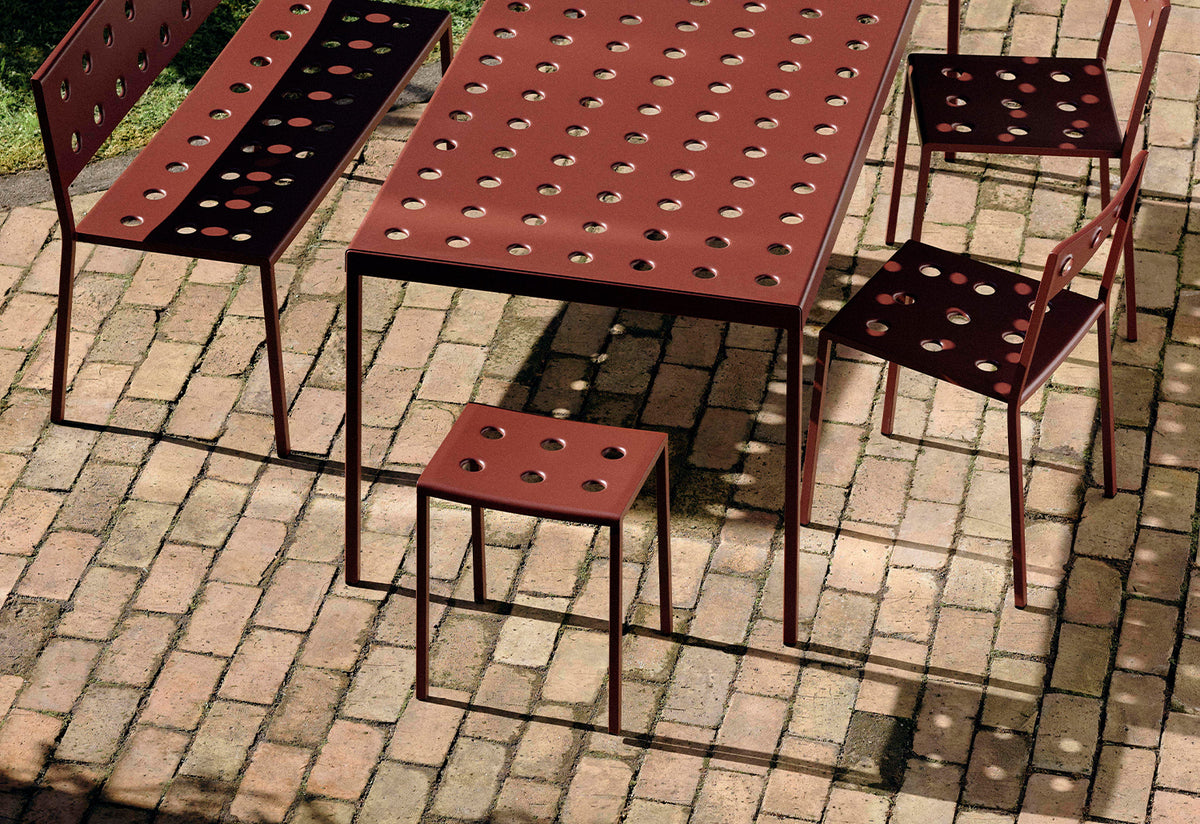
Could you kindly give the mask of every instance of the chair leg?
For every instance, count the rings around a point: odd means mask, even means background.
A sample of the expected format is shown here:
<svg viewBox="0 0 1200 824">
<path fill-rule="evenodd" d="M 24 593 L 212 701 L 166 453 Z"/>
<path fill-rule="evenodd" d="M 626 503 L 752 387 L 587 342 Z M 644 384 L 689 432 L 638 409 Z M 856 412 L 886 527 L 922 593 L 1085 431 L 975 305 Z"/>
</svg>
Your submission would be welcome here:
<svg viewBox="0 0 1200 824">
<path fill-rule="evenodd" d="M 1115 445 L 1112 375 L 1112 360 L 1109 313 L 1106 307 L 1100 318 L 1098 327 L 1101 427 L 1104 486 L 1104 496 L 1111 498 L 1116 495 L 1115 466 Z"/>
<path fill-rule="evenodd" d="M 658 529 L 658 565 L 660 589 L 660 628 L 663 634 L 670 634 L 673 630 L 672 597 L 670 551 L 670 517 L 668 451 L 665 445 L 656 465 L 656 481 Z"/>
<path fill-rule="evenodd" d="M 430 581 L 429 562 L 429 497 L 423 490 L 417 490 L 417 517 L 416 532 L 417 554 L 417 580 L 416 584 L 417 596 L 416 634 L 415 639 L 417 665 L 415 693 L 420 701 L 428 698 L 429 642 L 429 585 Z"/>
<path fill-rule="evenodd" d="M 472 545 L 473 587 L 474 599 L 476 603 L 484 603 L 486 599 L 486 580 L 485 541 L 483 508 L 473 504 L 471 508 L 472 522 Z"/>
<path fill-rule="evenodd" d="M 1135 271 L 1133 233 L 1129 231 L 1126 235 L 1123 253 L 1126 320 L 1126 338 L 1130 341 L 1137 341 L 1137 307 L 1135 285 Z"/>
<path fill-rule="evenodd" d="M 920 240 L 925 212 L 932 151 L 922 146 L 914 208 L 912 231 L 910 235 L 913 240 Z"/>
<path fill-rule="evenodd" d="M 889 361 L 885 385 L 884 406 L 881 425 L 882 435 L 889 436 L 893 434 L 893 429 L 895 409 L 895 403 L 900 367 L 894 362 Z"/>
<path fill-rule="evenodd" d="M 290 455 L 290 443 L 287 414 L 287 401 L 282 356 L 282 348 L 278 304 L 273 263 L 261 266 L 261 272 L 268 366 L 271 389 L 277 452 L 280 456 Z"/>
<path fill-rule="evenodd" d="M 906 79 L 903 89 L 899 131 L 897 142 L 891 194 L 885 238 L 885 242 L 889 245 L 895 243 L 898 218 L 898 212 L 901 195 L 912 102 L 910 96 L 911 92 Z"/>
<path fill-rule="evenodd" d="M 819 339 L 810 406 L 809 424 L 805 446 L 799 520 L 801 524 L 808 524 L 811 519 L 812 502 L 814 494 L 815 474 L 819 451 L 819 444 L 824 395 L 824 384 L 827 378 L 827 366 L 832 350 L 832 342 L 823 336 Z"/>
<path fill-rule="evenodd" d="M 51 420 L 55 423 L 63 423 L 65 419 L 65 395 L 69 366 L 69 356 L 76 245 L 73 232 L 68 232 L 64 226 L 61 255 L 58 302 L 55 337 L 55 349 L 52 379 Z"/>
<path fill-rule="evenodd" d="M 451 64 L 453 53 L 453 42 L 451 29 L 448 27 L 440 40 L 440 63 L 443 76 L 448 72 Z"/>
<path fill-rule="evenodd" d="M 609 715 L 608 731 L 613 734 L 620 732 L 621 686 L 622 659 L 621 652 L 621 643 L 623 627 L 623 603 L 622 570 L 623 563 L 622 542 L 623 523 L 619 522 L 610 526 L 610 554 L 609 665 Z"/>
<path fill-rule="evenodd" d="M 1013 556 L 1014 600 L 1016 607 L 1023 609 L 1026 605 L 1027 588 L 1026 581 L 1026 545 L 1024 509 L 1023 470 L 1020 409 L 1019 405 L 1010 402 L 1008 409 L 1009 470 Z"/>
</svg>

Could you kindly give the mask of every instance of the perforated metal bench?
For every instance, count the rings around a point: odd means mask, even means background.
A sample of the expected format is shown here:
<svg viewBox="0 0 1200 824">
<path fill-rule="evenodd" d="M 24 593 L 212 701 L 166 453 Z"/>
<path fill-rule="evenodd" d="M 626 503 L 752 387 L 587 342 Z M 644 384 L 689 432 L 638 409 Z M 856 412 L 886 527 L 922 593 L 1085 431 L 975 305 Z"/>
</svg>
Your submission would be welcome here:
<svg viewBox="0 0 1200 824">
<path fill-rule="evenodd" d="M 171 118 L 77 225 L 68 188 L 125 115 L 220 0 L 95 0 L 31 79 L 63 237 L 51 417 L 64 422 L 76 241 L 252 265 L 260 267 L 277 452 L 290 453 L 274 265 L 439 40 L 444 71 L 452 54 L 448 12 L 368 0 L 262 0 Z"/>
<path fill-rule="evenodd" d="M 660 627 L 664 634 L 672 631 L 667 438 L 665 434 L 547 418 L 469 403 L 417 481 L 417 655 L 416 698 L 428 699 L 429 639 L 429 497 L 435 497 L 472 506 L 473 585 L 477 603 L 486 599 L 483 508 L 606 526 L 610 529 L 609 599 L 609 732 L 620 731 L 621 683 L 621 646 L 624 602 L 622 594 L 622 531 L 624 518 L 652 470 L 656 475 L 657 494 Z"/>
</svg>

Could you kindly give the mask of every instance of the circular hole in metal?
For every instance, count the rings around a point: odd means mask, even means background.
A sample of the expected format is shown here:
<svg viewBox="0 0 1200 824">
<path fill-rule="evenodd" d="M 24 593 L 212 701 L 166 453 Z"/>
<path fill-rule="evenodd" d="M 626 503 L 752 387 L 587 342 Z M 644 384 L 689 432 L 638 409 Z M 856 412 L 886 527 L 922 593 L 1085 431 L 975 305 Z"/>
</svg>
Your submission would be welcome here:
<svg viewBox="0 0 1200 824">
<path fill-rule="evenodd" d="M 476 206 L 466 206 L 460 211 L 466 218 L 477 219 L 483 217 L 486 213 L 483 208 Z"/>
<path fill-rule="evenodd" d="M 1002 339 L 1007 343 L 1015 345 L 1020 345 L 1024 343 L 1025 337 L 1023 333 L 1013 330 L 1009 330 L 1002 335 Z"/>
<path fill-rule="evenodd" d="M 879 18 L 872 14 L 860 14 L 856 19 L 860 24 L 867 25 L 875 24 L 879 22 Z"/>
<path fill-rule="evenodd" d="M 1050 76 L 1055 82 L 1066 83 L 1071 80 L 1071 75 L 1067 72 L 1061 70 L 1053 71 Z"/>
<path fill-rule="evenodd" d="M 640 145 L 645 144 L 648 140 L 646 135 L 638 133 L 629 133 L 625 135 L 626 142 L 635 145 Z"/>
<path fill-rule="evenodd" d="M 446 245 L 452 248 L 464 248 L 468 246 L 470 242 L 469 239 L 459 236 L 451 236 L 446 239 Z"/>
<path fill-rule="evenodd" d="M 273 211 L 274 207 L 268 204 L 263 204 L 256 206 L 252 209 L 253 213 L 258 214 L 267 214 Z"/>
<path fill-rule="evenodd" d="M 545 95 L 541 92 L 536 90 L 525 90 L 521 95 L 524 100 L 532 102 L 538 102 L 544 99 Z M 468 114 L 466 119 L 470 119 L 471 115 Z M 461 120 L 462 118 L 455 117 L 456 120 Z M 460 115 L 464 113 L 456 113 Z"/>
<path fill-rule="evenodd" d="M 89 74 L 92 69 L 92 60 L 90 52 L 85 51 L 81 57 L 81 66 L 85 74 Z"/>
<path fill-rule="evenodd" d="M 559 69 L 557 65 L 547 62 L 541 62 L 536 65 L 536 70 L 542 73 L 556 73 Z"/>
<path fill-rule="evenodd" d="M 754 179 L 744 176 L 736 176 L 730 180 L 730 184 L 737 188 L 752 188 L 755 184 Z"/>
<path fill-rule="evenodd" d="M 515 256 L 524 256 L 531 253 L 531 248 L 524 244 L 512 244 L 507 247 L 508 254 Z"/>
<path fill-rule="evenodd" d="M 609 80 L 616 77 L 616 73 L 614 70 L 602 68 L 603 69 L 598 69 L 593 72 L 593 76 L 602 80 Z"/>
<path fill-rule="evenodd" d="M 181 173 L 187 170 L 188 166 L 186 163 L 178 161 L 174 161 L 166 164 L 166 170 L 171 173 Z"/>
<path fill-rule="evenodd" d="M 582 225 L 583 231 L 593 234 L 599 234 L 607 231 L 607 226 L 599 222 L 588 222 Z M 579 252 L 574 254 L 585 255 L 586 257 L 586 253 Z M 578 262 L 588 262 L 585 260 L 583 261 L 575 261 Z"/>
<path fill-rule="evenodd" d="M 1083 137 L 1085 133 L 1081 130 L 1072 128 L 1063 131 L 1063 134 L 1067 137 L 1073 139 L 1079 139 Z"/>
<path fill-rule="evenodd" d="M 220 174 L 220 179 L 226 181 L 231 181 L 239 179 L 241 176 L 239 172 L 233 171 L 228 171 Z"/>
<path fill-rule="evenodd" d="M 967 101 L 965 98 L 955 95 L 951 95 L 945 98 L 946 104 L 952 107 L 961 107 L 967 105 Z"/>
<path fill-rule="evenodd" d="M 835 107 L 841 107 L 847 105 L 848 101 L 845 97 L 838 95 L 831 95 L 824 98 L 827 105 Z"/>
<path fill-rule="evenodd" d="M 960 309 L 953 308 L 946 311 L 946 317 L 949 322 L 956 325 L 965 325 L 970 322 L 970 318 L 967 313 Z"/>
<path fill-rule="evenodd" d="M 924 264 L 918 267 L 918 271 L 923 275 L 927 277 L 937 277 L 942 274 L 942 270 L 938 267 L 931 264 Z"/>
<path fill-rule="evenodd" d="M 997 291 L 994 284 L 986 282 L 979 282 L 973 285 L 973 289 L 976 293 L 985 296 L 994 295 Z"/>
<path fill-rule="evenodd" d="M 778 69 L 783 72 L 792 73 L 800 71 L 801 67 L 799 63 L 792 61 L 783 61 L 778 64 Z"/>
<path fill-rule="evenodd" d="M 490 176 L 483 176 L 478 179 L 477 183 L 480 187 L 487 188 L 495 188 L 500 186 L 500 181 L 498 178 Z"/>
<path fill-rule="evenodd" d="M 498 65 L 502 62 L 500 58 L 494 55 L 484 55 L 479 58 L 479 62 L 483 65 L 488 66 L 494 66 Z"/>
<path fill-rule="evenodd" d="M 643 259 L 636 259 L 630 262 L 630 267 L 637 271 L 651 271 L 654 267 L 653 262 Z"/>
<path fill-rule="evenodd" d="M 734 206 L 730 206 L 723 206 L 718 209 L 720 216 L 727 218 L 735 218 L 740 217 L 743 213 L 741 208 Z"/>
<path fill-rule="evenodd" d="M 780 222 L 790 225 L 794 225 L 802 223 L 804 219 L 802 215 L 790 212 L 784 212 L 779 217 Z"/>
<path fill-rule="evenodd" d="M 493 426 L 485 426 L 480 430 L 480 434 L 483 438 L 491 440 L 497 440 L 502 438 L 505 436 L 505 432 L 500 428 Z"/>
<path fill-rule="evenodd" d="M 1016 79 L 1017 75 L 1013 72 L 1009 70 L 998 70 L 995 75 L 1000 79 L 1006 81 L 1012 81 Z"/>
<path fill-rule="evenodd" d="M 1078 110 L 1078 106 L 1073 103 L 1065 101 L 1060 101 L 1056 103 L 1056 107 L 1060 110 L 1066 112 L 1074 112 Z"/>
<path fill-rule="evenodd" d="M 840 67 L 835 72 L 836 76 L 843 79 L 851 79 L 857 76 L 859 72 L 857 69 L 850 67 Z"/>
<path fill-rule="evenodd" d="M 877 319 L 872 319 L 865 322 L 866 331 L 869 335 L 877 337 L 883 335 L 889 330 L 889 326 L 884 322 Z"/>
<path fill-rule="evenodd" d="M 806 153 L 803 158 L 806 163 L 814 165 L 822 164 L 826 162 L 827 158 L 823 155 L 819 153 Z"/>
<path fill-rule="evenodd" d="M 692 275 L 699 279 L 712 279 L 716 277 L 716 272 L 708 267 L 697 267 L 692 269 Z"/>
<path fill-rule="evenodd" d="M 627 15 L 629 14 L 620 16 L 620 23 L 627 25 L 637 25 L 642 22 L 641 18 L 635 15 Z"/>
<path fill-rule="evenodd" d="M 101 104 L 95 104 L 93 108 L 93 122 L 98 125 L 102 123 L 104 118 L 104 112 Z"/>
<path fill-rule="evenodd" d="M 667 234 L 659 229 L 649 229 L 642 234 L 648 240 L 657 242 L 667 240 Z"/>
<path fill-rule="evenodd" d="M 925 350 L 931 352 L 942 352 L 945 348 L 945 344 L 942 340 L 936 339 L 926 339 L 921 342 L 921 347 Z"/>
<path fill-rule="evenodd" d="M 799 194 L 810 194 L 814 192 L 816 188 L 814 184 L 806 182 L 799 182 L 792 185 L 792 192 Z"/>
<path fill-rule="evenodd" d="M 1014 126 L 1009 126 L 1005 128 L 1007 133 L 1019 137 L 1028 135 L 1028 130 L 1022 127 Z"/>
<path fill-rule="evenodd" d="M 999 365 L 995 361 L 987 360 L 980 360 L 975 363 L 976 368 L 987 373 L 993 373 L 998 371 Z"/>
<path fill-rule="evenodd" d="M 675 211 L 682 208 L 682 204 L 678 201 L 670 199 L 663 199 L 658 202 L 658 206 L 661 210 L 668 211 Z"/>
<path fill-rule="evenodd" d="M 61 81 L 59 90 L 61 99 L 65 101 L 65 100 L 69 99 L 70 93 L 70 86 L 68 80 L 65 79 Z"/>
<path fill-rule="evenodd" d="M 610 446 L 601 450 L 602 457 L 608 460 L 618 460 L 622 458 L 627 454 L 625 449 L 620 447 Z"/>
<path fill-rule="evenodd" d="M 690 139 L 684 142 L 685 149 L 695 152 L 704 151 L 707 147 L 705 143 L 700 140 Z"/>
<path fill-rule="evenodd" d="M 908 306 L 915 304 L 916 300 L 915 297 L 908 293 L 904 292 L 897 292 L 892 295 L 892 298 L 896 304 Z"/>
<path fill-rule="evenodd" d="M 493 149 L 492 154 L 499 159 L 510 159 L 516 156 L 516 151 L 509 147 L 497 147 Z"/>
<path fill-rule="evenodd" d="M 271 39 L 278 41 L 285 41 L 291 38 L 291 33 L 284 30 L 275 30 L 270 35 Z"/>
<path fill-rule="evenodd" d="M 540 226 L 546 224 L 546 219 L 544 216 L 533 214 L 528 214 L 522 217 L 522 221 L 525 225 L 532 226 Z"/>
<path fill-rule="evenodd" d="M 846 47 L 851 50 L 858 51 L 863 51 L 868 49 L 869 47 L 866 42 L 859 40 L 851 40 L 846 43 Z"/>
<path fill-rule="evenodd" d="M 187 142 L 194 147 L 199 147 L 207 145 L 210 141 L 208 137 L 200 135 L 194 135 L 189 137 Z"/>
<path fill-rule="evenodd" d="M 135 227 L 140 225 L 144 222 L 142 217 L 133 215 L 126 215 L 121 218 L 120 221 L 123 226 L 130 227 Z"/>
<path fill-rule="evenodd" d="M 295 4 L 291 6 L 290 10 L 293 14 L 300 15 L 307 14 L 311 9 L 309 6 L 300 4 Z"/>
<path fill-rule="evenodd" d="M 643 104 L 638 106 L 638 110 L 642 115 L 653 116 L 661 113 L 661 107 L 654 104 Z"/>
<path fill-rule="evenodd" d="M 148 68 L 148 58 L 145 50 L 139 50 L 136 63 L 139 70 L 144 71 Z"/>
<path fill-rule="evenodd" d="M 745 61 L 740 56 L 729 54 L 721 56 L 720 60 L 724 65 L 733 66 L 740 65 Z"/>
<path fill-rule="evenodd" d="M 779 124 L 776 120 L 769 118 L 758 118 L 755 122 L 756 126 L 761 129 L 772 129 L 777 128 Z"/>
<path fill-rule="evenodd" d="M 418 173 L 419 177 L 426 180 L 434 180 L 442 177 L 442 173 L 438 170 L 430 168 L 422 168 Z"/>
<path fill-rule="evenodd" d="M 469 94 L 482 94 L 487 91 L 487 87 L 483 84 L 475 82 L 470 82 L 465 85 L 464 88 Z"/>
<path fill-rule="evenodd" d="M 807 19 L 816 19 L 821 17 L 822 15 L 821 11 L 811 8 L 804 8 L 799 13 L 800 16 Z"/>
<path fill-rule="evenodd" d="M 510 39 L 515 37 L 515 32 L 508 29 L 502 29 L 498 29 L 493 32 L 494 36 L 499 39 Z"/>
<path fill-rule="evenodd" d="M 604 481 L 597 479 L 591 479 L 582 483 L 581 487 L 585 491 L 594 493 L 604 491 L 606 488 L 606 484 Z"/>
<path fill-rule="evenodd" d="M 696 113 L 696 119 L 702 122 L 710 123 L 713 122 L 717 122 L 720 118 L 719 114 L 705 110 Z"/>
<path fill-rule="evenodd" d="M 484 468 L 484 464 L 479 460 L 472 458 L 467 458 L 460 461 L 459 465 L 462 470 L 472 473 L 482 471 Z"/>
<path fill-rule="evenodd" d="M 681 169 L 676 169 L 671 172 L 672 179 L 683 182 L 684 181 L 691 181 L 696 177 L 693 171 Z"/>
<path fill-rule="evenodd" d="M 597 200 L 603 203 L 610 204 L 616 203 L 621 201 L 621 194 L 609 191 L 603 191 L 597 194 Z"/>
<path fill-rule="evenodd" d="M 115 92 L 119 98 L 124 98 L 127 91 L 126 82 L 123 76 L 116 77 L 114 84 Z"/>
<path fill-rule="evenodd" d="M 566 134 L 570 136 L 577 137 L 585 136 L 590 133 L 587 127 L 580 125 L 571 125 L 566 128 Z"/>
<path fill-rule="evenodd" d="M 405 198 L 402 202 L 403 208 L 410 210 L 417 210 L 424 209 L 426 204 L 422 200 L 415 198 Z"/>
<path fill-rule="evenodd" d="M 559 451 L 565 448 L 565 442 L 557 438 L 548 438 L 541 441 L 539 445 L 544 451 Z"/>
<path fill-rule="evenodd" d="M 219 205 L 219 201 L 215 199 L 210 198 L 199 201 L 197 205 L 201 208 L 208 209 L 214 208 Z"/>
<path fill-rule="evenodd" d="M 669 59 L 682 59 L 686 54 L 684 50 L 672 47 L 664 50 L 663 55 Z"/>
<path fill-rule="evenodd" d="M 784 244 L 776 243 L 768 246 L 767 251 L 771 254 L 777 256 L 783 256 L 791 254 L 791 248 Z"/>
<path fill-rule="evenodd" d="M 176 228 L 176 233 L 182 235 L 188 235 L 195 234 L 197 231 L 196 227 L 189 225 L 181 225 Z"/>
<path fill-rule="evenodd" d="M 819 124 L 814 127 L 814 132 L 823 136 L 830 136 L 838 132 L 837 126 L 832 124 Z"/>
<path fill-rule="evenodd" d="M 1023 108 L 1022 102 L 1011 98 L 1007 98 L 1001 101 L 1003 107 L 1012 110 L 1019 110 Z"/>
<path fill-rule="evenodd" d="M 209 117 L 214 120 L 224 120 L 232 116 L 230 111 L 223 109 L 210 110 Z"/>
<path fill-rule="evenodd" d="M 581 19 L 585 16 L 585 12 L 578 9 L 571 8 L 563 11 L 563 16 L 569 19 Z"/>
<path fill-rule="evenodd" d="M 133 0 L 126 0 L 124 6 L 124 14 L 127 20 L 131 20 L 134 19 L 135 11 Z"/>
<path fill-rule="evenodd" d="M 619 161 L 612 164 L 610 168 L 618 174 L 628 174 L 634 172 L 634 165 Z"/>
<path fill-rule="evenodd" d="M 651 78 L 651 84 L 660 87 L 667 87 L 673 85 L 675 81 L 670 77 L 662 75 L 657 75 Z"/>
<path fill-rule="evenodd" d="M 567 155 L 555 155 L 552 159 L 552 163 L 557 166 L 564 167 L 568 167 L 574 165 L 576 161 L 574 157 Z"/>
<path fill-rule="evenodd" d="M 765 157 L 767 153 L 766 150 L 760 147 L 751 146 L 743 148 L 743 153 L 746 157 L 755 159 Z"/>
<path fill-rule="evenodd" d="M 708 87 L 711 92 L 718 94 L 725 94 L 732 91 L 732 86 L 726 82 L 716 82 L 710 83 Z"/>
<path fill-rule="evenodd" d="M 760 286 L 767 287 L 771 287 L 778 286 L 780 282 L 777 276 L 765 274 L 760 274 L 755 277 L 755 283 Z"/>
<path fill-rule="evenodd" d="M 586 264 L 592 262 L 592 257 L 589 253 L 582 251 L 573 251 L 568 256 L 570 262 L 578 264 Z"/>
<path fill-rule="evenodd" d="M 162 199 L 166 197 L 166 193 L 164 190 L 155 188 L 156 189 L 149 189 L 143 192 L 143 196 L 145 199 L 153 201 Z"/>
<path fill-rule="evenodd" d="M 531 125 L 529 121 L 522 118 L 514 118 L 509 120 L 507 124 L 509 128 L 516 130 L 523 130 L 528 129 Z"/>
<path fill-rule="evenodd" d="M 603 101 L 594 97 L 583 97 L 579 102 L 582 107 L 590 109 L 599 108 L 603 105 Z"/>
<path fill-rule="evenodd" d="M 705 242 L 706 246 L 717 249 L 723 249 L 728 248 L 730 244 L 727 239 L 717 236 L 709 236 Z"/>
<path fill-rule="evenodd" d="M 755 34 L 754 30 L 746 27 L 736 27 L 732 32 L 735 37 L 746 39 L 747 38 L 752 38 Z"/>
<path fill-rule="evenodd" d="M 538 186 L 537 190 L 541 195 L 548 196 L 553 196 L 559 194 L 561 190 L 557 185 L 546 183 Z"/>
<path fill-rule="evenodd" d="M 788 91 L 780 89 L 771 89 L 766 92 L 768 98 L 772 100 L 779 101 L 785 100 L 789 98 L 790 94 Z"/>
<path fill-rule="evenodd" d="M 190 19 L 192 12 L 190 0 L 181 0 L 180 8 L 181 12 L 181 16 L 185 19 Z"/>
</svg>

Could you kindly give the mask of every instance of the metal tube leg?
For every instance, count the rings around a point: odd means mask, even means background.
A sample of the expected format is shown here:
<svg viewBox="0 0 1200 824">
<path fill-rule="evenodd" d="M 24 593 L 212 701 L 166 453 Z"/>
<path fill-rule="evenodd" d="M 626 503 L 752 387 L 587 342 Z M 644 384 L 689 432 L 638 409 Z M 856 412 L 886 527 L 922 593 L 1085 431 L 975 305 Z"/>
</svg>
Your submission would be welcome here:
<svg viewBox="0 0 1200 824">
<path fill-rule="evenodd" d="M 64 224 L 60 267 L 59 290 L 55 337 L 54 361 L 52 379 L 51 420 L 55 423 L 63 423 L 65 419 L 65 395 L 69 366 L 69 357 L 75 258 L 76 245 L 73 232 L 69 232 Z"/>
<path fill-rule="evenodd" d="M 673 631 L 672 597 L 670 551 L 670 515 L 668 451 L 665 444 L 656 465 L 657 506 L 658 528 L 658 565 L 660 589 L 660 629 L 666 635 Z"/>
<path fill-rule="evenodd" d="M 932 151 L 922 147 L 915 200 L 912 228 L 910 235 L 913 240 L 920 240 L 926 205 Z"/>
<path fill-rule="evenodd" d="M 453 54 L 453 46 L 452 29 L 448 26 L 445 32 L 440 39 L 440 63 L 443 76 L 448 72 L 451 63 Z"/>
<path fill-rule="evenodd" d="M 344 572 L 347 585 L 354 585 L 360 582 L 361 508 L 362 435 L 361 430 L 362 405 L 362 276 L 347 272 L 346 389 L 345 502 L 346 511 Z"/>
<path fill-rule="evenodd" d="M 282 358 L 282 348 L 277 295 L 273 264 L 266 264 L 260 268 L 262 284 L 267 354 L 276 440 L 277 453 L 281 456 L 290 455 L 290 444 L 287 413 L 287 400 Z"/>
<path fill-rule="evenodd" d="M 811 519 L 811 510 L 814 493 L 816 465 L 818 460 L 821 423 L 823 415 L 824 385 L 827 379 L 828 362 L 832 352 L 832 342 L 822 337 L 819 342 L 810 407 L 809 423 L 804 456 L 803 480 L 800 504 L 800 523 L 807 524 Z"/>
<path fill-rule="evenodd" d="M 911 92 L 906 78 L 902 94 L 902 104 L 893 175 L 891 198 L 889 204 L 885 241 L 889 245 L 894 243 L 897 229 L 899 207 L 901 196 L 912 102 L 910 96 Z"/>
<path fill-rule="evenodd" d="M 881 429 L 882 434 L 889 436 L 893 434 L 896 395 L 900 370 L 899 365 L 889 360 L 885 386 L 884 407 L 882 416 Z"/>
<path fill-rule="evenodd" d="M 798 573 L 799 529 L 802 522 L 800 497 L 801 449 L 800 428 L 802 381 L 802 322 L 787 331 L 787 361 L 785 435 L 784 572 L 784 645 L 795 646 L 798 640 Z"/>
<path fill-rule="evenodd" d="M 1098 332 L 1102 448 L 1104 467 L 1104 493 L 1106 497 L 1114 497 L 1116 493 L 1115 468 L 1114 428 L 1111 343 L 1109 327 L 1110 321 L 1107 306 L 1099 319 Z"/>
<path fill-rule="evenodd" d="M 423 490 L 417 490 L 417 517 L 416 532 L 417 554 L 417 608 L 415 641 L 417 662 L 416 683 L 416 696 L 420 701 L 428 698 L 429 636 L 429 497 Z"/>
<path fill-rule="evenodd" d="M 623 629 L 622 542 L 623 522 L 610 525 L 610 546 L 609 673 L 609 688 L 608 731 L 613 734 L 620 732 L 621 686 L 622 659 L 621 654 L 621 642 Z"/>
<path fill-rule="evenodd" d="M 1009 469 L 1011 509 L 1011 520 L 1013 551 L 1014 605 L 1023 609 L 1026 605 L 1026 551 L 1023 484 L 1023 470 L 1020 417 L 1020 408 L 1016 403 L 1009 403 L 1008 410 Z"/>
<path fill-rule="evenodd" d="M 1127 231 L 1123 251 L 1124 259 L 1124 276 L 1123 280 L 1125 293 L 1126 315 L 1126 336 L 1129 341 L 1137 341 L 1137 306 L 1135 284 L 1135 268 L 1133 235 L 1132 231 Z"/>
<path fill-rule="evenodd" d="M 486 570 L 483 508 L 472 504 L 472 552 L 474 599 L 476 603 L 484 603 L 486 599 Z"/>
</svg>

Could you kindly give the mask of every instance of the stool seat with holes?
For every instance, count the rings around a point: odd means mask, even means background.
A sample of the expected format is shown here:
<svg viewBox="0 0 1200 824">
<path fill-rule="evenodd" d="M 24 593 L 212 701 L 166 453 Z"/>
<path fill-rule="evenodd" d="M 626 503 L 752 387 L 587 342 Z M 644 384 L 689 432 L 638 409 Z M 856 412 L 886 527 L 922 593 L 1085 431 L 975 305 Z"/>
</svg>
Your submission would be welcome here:
<svg viewBox="0 0 1200 824">
<path fill-rule="evenodd" d="M 672 628 L 669 555 L 669 494 L 667 440 L 664 434 L 541 417 L 469 403 L 417 481 L 417 698 L 428 698 L 429 586 L 429 497 L 435 497 L 472 506 L 474 597 L 479 603 L 487 599 L 482 509 L 486 508 L 605 526 L 610 529 L 609 727 L 614 734 L 620 727 L 621 644 L 623 609 L 621 565 L 623 519 L 652 471 L 656 472 L 661 631 L 668 634 Z"/>
</svg>

